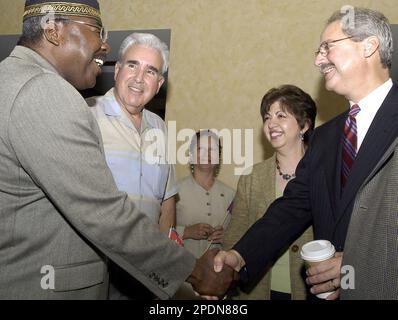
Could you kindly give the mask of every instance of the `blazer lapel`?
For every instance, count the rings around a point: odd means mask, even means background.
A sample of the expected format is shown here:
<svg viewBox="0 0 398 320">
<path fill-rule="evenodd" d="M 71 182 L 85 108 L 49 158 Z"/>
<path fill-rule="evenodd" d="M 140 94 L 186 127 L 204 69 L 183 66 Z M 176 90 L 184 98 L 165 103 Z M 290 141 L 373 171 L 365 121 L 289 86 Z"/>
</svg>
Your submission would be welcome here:
<svg viewBox="0 0 398 320">
<path fill-rule="evenodd" d="M 341 180 L 342 160 L 342 156 L 343 140 L 342 140 L 345 122 L 348 116 L 349 110 L 347 110 L 343 115 L 338 124 L 338 130 L 335 139 L 338 141 L 336 153 L 336 158 L 334 162 L 335 166 L 335 170 L 330 172 L 334 173 L 333 179 L 334 177 L 334 190 L 333 188 L 334 194 L 334 199 L 333 203 L 334 207 L 333 213 L 335 218 L 339 217 L 338 203 L 339 205 L 341 198 Z"/>
<path fill-rule="evenodd" d="M 333 214 L 336 219 L 338 206 L 337 205 L 340 200 L 341 189 L 340 182 L 341 162 L 342 152 L 342 143 L 341 138 L 343 130 L 345 120 L 348 114 L 348 111 L 339 116 L 335 120 L 335 124 L 326 132 L 327 136 L 322 137 L 323 143 L 328 147 L 324 147 L 325 153 L 322 157 L 322 165 L 324 168 L 324 172 L 327 185 Z"/>
<path fill-rule="evenodd" d="M 380 160 L 370 174 L 363 183 L 362 185 L 366 185 L 377 173 L 381 168 L 394 152 L 398 145 L 398 136 L 384 154 Z"/>
<path fill-rule="evenodd" d="M 350 172 L 345 189 L 342 196 L 338 212 L 339 217 L 344 213 L 346 208 L 356 195 L 359 188 L 375 167 L 386 151 L 398 135 L 398 88 L 394 85 L 387 96 L 377 113 L 366 135 L 359 151 Z M 341 164 L 341 159 L 339 161 Z"/>
<path fill-rule="evenodd" d="M 267 159 L 263 166 L 263 167 L 259 174 L 260 179 L 257 180 L 258 184 L 256 182 L 256 188 L 263 191 L 261 192 L 262 196 L 261 201 L 257 199 L 252 200 L 256 203 L 257 218 L 261 218 L 264 214 L 270 204 L 274 201 L 276 197 L 275 187 L 275 153 L 271 158 Z"/>
</svg>

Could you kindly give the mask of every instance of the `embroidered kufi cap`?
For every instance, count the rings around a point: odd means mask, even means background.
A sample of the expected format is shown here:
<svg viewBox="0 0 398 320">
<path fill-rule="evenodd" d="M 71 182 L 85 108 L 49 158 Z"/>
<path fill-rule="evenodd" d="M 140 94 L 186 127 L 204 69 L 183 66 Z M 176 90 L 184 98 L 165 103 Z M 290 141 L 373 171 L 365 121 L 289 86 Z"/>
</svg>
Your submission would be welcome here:
<svg viewBox="0 0 398 320">
<path fill-rule="evenodd" d="M 102 26 L 99 4 L 97 0 L 82 0 L 60 1 L 31 0 L 26 0 L 24 9 L 23 20 L 32 17 L 40 16 L 44 16 L 52 13 L 56 15 L 69 16 L 75 16 L 93 18 Z"/>
</svg>

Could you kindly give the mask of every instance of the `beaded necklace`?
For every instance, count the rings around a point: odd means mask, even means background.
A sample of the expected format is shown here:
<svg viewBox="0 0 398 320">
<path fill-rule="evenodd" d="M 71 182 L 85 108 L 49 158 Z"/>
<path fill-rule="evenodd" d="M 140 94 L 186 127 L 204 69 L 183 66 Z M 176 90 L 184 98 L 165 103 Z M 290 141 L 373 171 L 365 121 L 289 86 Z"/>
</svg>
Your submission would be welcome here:
<svg viewBox="0 0 398 320">
<path fill-rule="evenodd" d="M 291 179 L 296 177 L 295 173 L 290 174 L 284 173 L 281 172 L 279 162 L 277 158 L 276 161 L 276 167 L 278 171 L 280 176 L 282 176 L 282 179 L 288 181 Z"/>
</svg>

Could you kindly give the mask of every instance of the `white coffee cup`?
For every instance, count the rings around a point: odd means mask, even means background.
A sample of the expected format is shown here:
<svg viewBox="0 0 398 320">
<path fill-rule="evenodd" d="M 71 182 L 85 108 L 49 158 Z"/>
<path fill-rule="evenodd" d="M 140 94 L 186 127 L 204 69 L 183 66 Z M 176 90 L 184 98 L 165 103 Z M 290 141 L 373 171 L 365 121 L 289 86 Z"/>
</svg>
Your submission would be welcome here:
<svg viewBox="0 0 398 320">
<path fill-rule="evenodd" d="M 300 253 L 302 258 L 306 263 L 307 267 L 316 265 L 320 262 L 327 260 L 333 257 L 335 253 L 335 248 L 331 242 L 327 240 L 316 240 L 307 243 L 303 245 Z M 332 292 L 328 292 L 317 294 L 316 296 L 321 299 L 325 299 L 335 291 L 330 291 Z"/>
</svg>

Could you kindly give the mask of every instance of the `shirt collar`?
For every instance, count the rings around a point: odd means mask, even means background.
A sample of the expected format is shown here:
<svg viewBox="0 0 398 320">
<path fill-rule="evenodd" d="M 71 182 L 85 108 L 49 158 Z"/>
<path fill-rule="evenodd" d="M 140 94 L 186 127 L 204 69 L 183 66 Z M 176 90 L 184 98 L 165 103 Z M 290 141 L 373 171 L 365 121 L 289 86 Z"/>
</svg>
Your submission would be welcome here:
<svg viewBox="0 0 398 320">
<path fill-rule="evenodd" d="M 109 103 L 105 103 L 104 106 L 104 113 L 109 116 L 120 117 L 122 116 L 122 111 L 120 106 L 117 100 L 116 99 L 114 91 L 114 87 L 113 87 L 104 95 L 105 99 L 107 99 Z M 143 111 L 143 115 L 141 125 L 141 132 L 142 132 L 147 129 L 156 128 L 157 128 L 156 123 L 152 118 L 154 118 L 149 116 L 149 111 L 147 111 L 144 107 Z"/>
<path fill-rule="evenodd" d="M 114 92 L 114 88 L 111 88 L 104 96 L 108 103 L 105 103 L 104 106 L 104 113 L 109 116 L 113 116 L 117 117 L 121 116 L 121 111 L 122 113 L 120 106 L 115 97 Z"/>
<path fill-rule="evenodd" d="M 387 95 L 393 85 L 392 79 L 390 77 L 387 81 L 374 90 L 369 94 L 357 103 L 361 109 L 361 112 L 370 108 L 377 109 L 380 107 Z M 350 107 L 352 107 L 355 103 L 351 101 L 350 102 Z"/>
<path fill-rule="evenodd" d="M 55 73 L 60 74 L 59 73 L 51 63 L 38 53 L 35 51 L 27 47 L 23 46 L 17 45 L 10 54 L 10 57 L 14 57 L 19 59 L 28 60 L 28 61 L 38 65 L 44 69 L 51 71 Z"/>
</svg>

